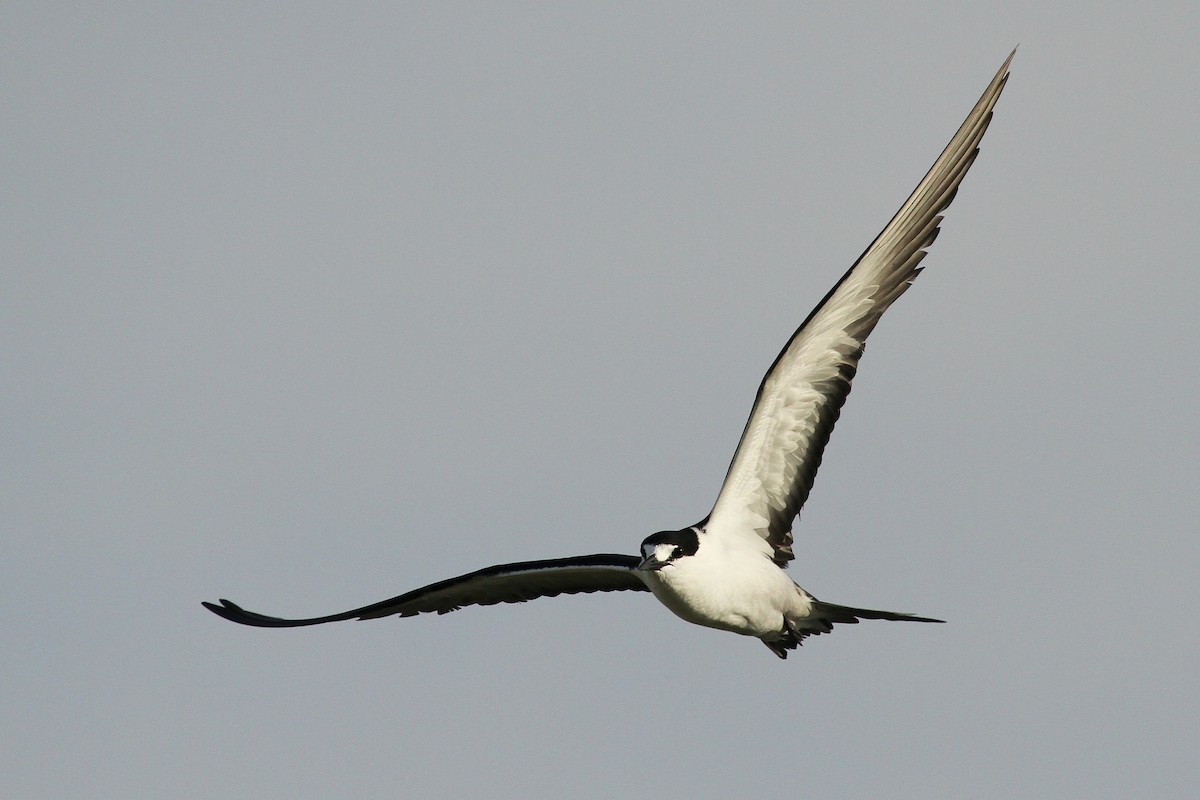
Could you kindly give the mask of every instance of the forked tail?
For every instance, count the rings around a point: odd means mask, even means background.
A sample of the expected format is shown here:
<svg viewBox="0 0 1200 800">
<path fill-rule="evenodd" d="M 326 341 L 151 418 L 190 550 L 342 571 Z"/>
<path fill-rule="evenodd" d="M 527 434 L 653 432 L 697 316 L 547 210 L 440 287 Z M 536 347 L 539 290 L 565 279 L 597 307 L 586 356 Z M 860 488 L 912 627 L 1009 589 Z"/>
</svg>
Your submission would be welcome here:
<svg viewBox="0 0 1200 800">
<path fill-rule="evenodd" d="M 902 613 L 849 607 L 813 600 L 812 616 L 824 619 L 831 623 L 853 624 L 858 623 L 860 619 L 877 619 L 895 621 L 909 621 L 935 623 L 944 623 L 944 620 L 924 617 Z"/>
<path fill-rule="evenodd" d="M 908 621 L 938 623 L 943 623 L 943 620 L 902 613 L 849 607 L 818 601 L 814 597 L 810 615 L 798 625 L 787 621 L 778 638 L 770 639 L 763 639 L 764 644 L 782 659 L 786 659 L 788 651 L 799 647 L 805 637 L 832 632 L 834 624 L 856 624 L 862 619 L 877 619 L 893 621 Z"/>
</svg>

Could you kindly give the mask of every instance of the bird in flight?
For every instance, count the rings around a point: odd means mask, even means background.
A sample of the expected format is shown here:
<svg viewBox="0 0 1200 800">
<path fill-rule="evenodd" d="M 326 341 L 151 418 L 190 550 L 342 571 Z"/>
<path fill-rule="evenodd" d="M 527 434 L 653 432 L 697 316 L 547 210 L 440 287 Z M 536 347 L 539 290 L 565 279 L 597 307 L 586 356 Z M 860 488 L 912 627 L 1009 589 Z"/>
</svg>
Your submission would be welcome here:
<svg viewBox="0 0 1200 800">
<path fill-rule="evenodd" d="M 823 602 L 795 583 L 784 570 L 794 556 L 792 525 L 809 494 L 829 436 L 848 395 L 867 338 L 886 309 L 908 288 L 921 270 L 920 263 L 937 236 L 941 219 L 973 161 L 1007 79 L 1014 49 L 925 177 L 882 231 L 793 334 L 763 378 L 747 422 L 712 510 L 699 522 L 683 529 L 657 532 L 642 541 L 640 555 L 601 554 L 496 565 L 445 580 L 361 608 L 321 617 L 286 619 L 250 612 L 227 600 L 202 605 L 232 622 L 259 627 L 296 627 L 346 620 L 451 612 L 466 606 L 521 602 L 564 594 L 616 591 L 648 591 L 677 616 L 695 624 L 756 637 L 782 659 L 808 636 L 830 632 L 834 624 L 856 623 L 863 619 L 928 622 L 939 620 L 902 613 L 864 609 Z"/>
</svg>

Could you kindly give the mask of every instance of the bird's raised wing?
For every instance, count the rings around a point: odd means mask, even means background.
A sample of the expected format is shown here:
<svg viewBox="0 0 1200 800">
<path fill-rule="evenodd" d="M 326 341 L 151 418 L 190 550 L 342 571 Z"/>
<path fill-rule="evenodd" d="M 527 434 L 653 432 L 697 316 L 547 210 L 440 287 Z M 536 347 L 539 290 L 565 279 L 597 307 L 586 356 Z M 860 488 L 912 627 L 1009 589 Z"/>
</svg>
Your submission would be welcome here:
<svg viewBox="0 0 1200 800">
<path fill-rule="evenodd" d="M 372 619 L 395 615 L 404 617 L 433 612 L 444 614 L 466 606 L 523 602 L 542 597 L 602 591 L 649 591 L 634 569 L 640 561 L 637 557 L 617 554 L 597 554 L 585 556 L 497 565 L 435 583 L 368 606 L 328 616 L 300 619 L 276 618 L 248 611 L 223 598 L 218 604 L 203 602 L 204 607 L 229 620 L 246 625 L 262 627 L 297 627 L 353 619 Z"/>
<path fill-rule="evenodd" d="M 939 232 L 940 213 L 947 208 L 978 152 L 978 145 L 989 124 L 993 108 L 1005 85 L 1014 50 L 922 181 L 884 229 L 794 333 L 765 376 L 713 510 L 703 523 L 708 535 L 741 539 L 763 549 L 782 566 L 793 558 L 791 525 L 810 492 L 828 438 L 847 396 L 867 338 L 886 309 L 908 288 L 919 272 L 921 260 Z"/>
</svg>

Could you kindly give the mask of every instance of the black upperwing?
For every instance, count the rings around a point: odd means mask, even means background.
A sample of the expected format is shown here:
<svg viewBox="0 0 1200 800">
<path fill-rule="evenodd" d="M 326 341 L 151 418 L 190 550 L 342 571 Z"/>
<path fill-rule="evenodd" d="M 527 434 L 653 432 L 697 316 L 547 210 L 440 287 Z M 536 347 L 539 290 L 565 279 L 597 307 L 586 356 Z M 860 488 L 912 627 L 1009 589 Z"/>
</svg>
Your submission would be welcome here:
<svg viewBox="0 0 1200 800">
<path fill-rule="evenodd" d="M 596 554 L 583 556 L 497 565 L 441 581 L 368 606 L 328 616 L 299 619 L 277 618 L 248 611 L 223 598 L 218 604 L 203 602 L 204 607 L 224 618 L 240 624 L 261 627 L 298 627 L 354 619 L 364 620 L 396 615 L 407 617 L 423 613 L 445 614 L 466 606 L 524 602 L 542 597 L 602 591 L 649 591 L 634 569 L 640 561 L 637 557 L 619 554 Z"/>
</svg>

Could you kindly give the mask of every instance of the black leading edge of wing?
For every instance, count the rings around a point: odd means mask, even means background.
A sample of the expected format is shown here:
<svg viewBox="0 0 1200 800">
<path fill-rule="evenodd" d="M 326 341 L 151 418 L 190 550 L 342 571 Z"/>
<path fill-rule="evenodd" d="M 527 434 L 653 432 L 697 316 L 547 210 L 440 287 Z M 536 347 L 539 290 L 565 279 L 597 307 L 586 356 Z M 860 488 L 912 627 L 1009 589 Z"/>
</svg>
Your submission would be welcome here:
<svg viewBox="0 0 1200 800">
<path fill-rule="evenodd" d="M 523 602 L 542 597 L 602 591 L 649 591 L 636 574 L 637 557 L 620 554 L 595 554 L 584 556 L 497 565 L 434 583 L 387 600 L 341 613 L 316 618 L 290 619 L 267 616 L 246 610 L 224 598 L 217 604 L 206 602 L 201 604 L 221 617 L 240 624 L 259 627 L 298 627 L 354 619 L 364 620 L 396 615 L 406 617 L 424 613 L 449 613 L 465 606 Z"/>
</svg>

